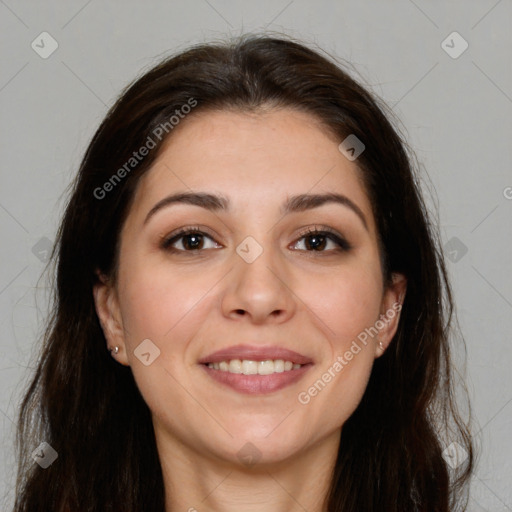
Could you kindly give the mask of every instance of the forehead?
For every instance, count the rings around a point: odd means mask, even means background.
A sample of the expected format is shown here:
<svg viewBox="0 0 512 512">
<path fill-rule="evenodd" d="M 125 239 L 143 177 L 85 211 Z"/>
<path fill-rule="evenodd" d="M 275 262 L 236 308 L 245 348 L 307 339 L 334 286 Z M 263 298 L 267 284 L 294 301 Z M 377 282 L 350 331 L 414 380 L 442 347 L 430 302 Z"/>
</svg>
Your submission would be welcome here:
<svg viewBox="0 0 512 512">
<path fill-rule="evenodd" d="M 231 198 L 231 202 L 235 208 L 252 207 L 273 208 L 281 205 L 288 196 L 296 194 L 334 192 L 346 195 L 360 207 L 371 221 L 371 207 L 361 177 L 361 172 L 355 163 L 348 160 L 338 149 L 340 141 L 312 115 L 289 109 L 277 109 L 256 113 L 225 111 L 202 112 L 191 115 L 174 128 L 161 150 L 151 169 L 144 175 L 137 189 L 134 214 L 146 212 L 157 201 L 171 193 L 195 191 L 216 192 Z"/>
</svg>

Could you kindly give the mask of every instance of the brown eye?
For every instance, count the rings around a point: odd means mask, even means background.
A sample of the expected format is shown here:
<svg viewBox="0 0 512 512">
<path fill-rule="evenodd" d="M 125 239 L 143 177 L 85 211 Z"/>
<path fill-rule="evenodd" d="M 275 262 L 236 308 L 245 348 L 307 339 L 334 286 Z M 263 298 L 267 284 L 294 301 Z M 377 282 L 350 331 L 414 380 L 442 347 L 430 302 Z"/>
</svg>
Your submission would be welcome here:
<svg viewBox="0 0 512 512">
<path fill-rule="evenodd" d="M 191 252 L 204 249 L 215 248 L 218 246 L 209 235 L 199 230 L 193 229 L 186 229 L 178 233 L 167 239 L 162 243 L 161 247 L 172 252 Z M 205 247 L 205 240 L 210 240 L 215 243 L 213 247 Z"/>
<path fill-rule="evenodd" d="M 305 239 L 305 249 L 298 249 L 301 250 L 305 250 L 309 252 L 329 252 L 333 250 L 336 251 L 348 251 L 353 247 L 342 237 L 333 231 L 326 229 L 319 230 L 317 229 L 310 229 L 305 233 L 303 234 L 299 240 Z M 335 246 L 327 249 L 329 242 Z"/>
</svg>

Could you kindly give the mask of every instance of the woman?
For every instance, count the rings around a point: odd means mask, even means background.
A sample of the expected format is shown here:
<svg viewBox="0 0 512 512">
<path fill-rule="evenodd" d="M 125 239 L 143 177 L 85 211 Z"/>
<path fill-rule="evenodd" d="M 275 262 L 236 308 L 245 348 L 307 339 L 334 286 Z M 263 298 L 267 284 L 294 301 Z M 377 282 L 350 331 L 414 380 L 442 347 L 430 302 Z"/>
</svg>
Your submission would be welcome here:
<svg viewBox="0 0 512 512">
<path fill-rule="evenodd" d="M 200 45 L 162 62 L 128 87 L 107 115 L 86 152 L 60 229 L 54 257 L 58 260 L 56 301 L 37 371 L 21 406 L 18 445 L 20 461 L 15 511 L 146 511 L 209 510 L 408 511 L 441 512 L 464 509 L 464 490 L 474 465 L 471 437 L 454 404 L 448 336 L 453 304 L 442 257 L 403 143 L 373 97 L 331 61 L 293 40 L 247 35 L 231 43 Z"/>
</svg>

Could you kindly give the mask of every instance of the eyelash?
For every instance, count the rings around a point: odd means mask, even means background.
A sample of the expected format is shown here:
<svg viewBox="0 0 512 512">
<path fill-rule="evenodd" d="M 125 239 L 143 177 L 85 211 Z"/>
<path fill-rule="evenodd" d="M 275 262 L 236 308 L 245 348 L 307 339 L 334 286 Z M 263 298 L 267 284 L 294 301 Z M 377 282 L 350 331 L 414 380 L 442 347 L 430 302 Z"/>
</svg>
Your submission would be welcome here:
<svg viewBox="0 0 512 512">
<path fill-rule="evenodd" d="M 317 253 L 348 252 L 353 248 L 350 243 L 330 228 L 324 226 L 319 229 L 316 225 L 314 228 L 309 228 L 298 237 L 297 242 L 303 238 L 314 235 L 319 236 L 325 236 L 338 245 L 338 249 L 317 251 L 313 250 L 300 250 L 304 252 Z M 201 251 L 207 250 L 209 249 L 202 249 L 184 250 L 171 247 L 173 243 L 186 236 L 192 234 L 198 234 L 202 236 L 205 236 L 213 240 L 213 237 L 203 231 L 198 227 L 189 227 L 183 229 L 167 238 L 161 243 L 161 248 L 173 253 L 189 253 L 196 254 Z"/>
</svg>

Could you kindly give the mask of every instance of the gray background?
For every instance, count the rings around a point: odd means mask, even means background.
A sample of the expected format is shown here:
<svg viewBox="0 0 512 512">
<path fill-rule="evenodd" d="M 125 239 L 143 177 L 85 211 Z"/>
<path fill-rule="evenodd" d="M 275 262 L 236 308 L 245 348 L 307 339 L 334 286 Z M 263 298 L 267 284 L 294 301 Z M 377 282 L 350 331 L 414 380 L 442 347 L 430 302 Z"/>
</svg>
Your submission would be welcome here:
<svg viewBox="0 0 512 512">
<path fill-rule="evenodd" d="M 0 1 L 0 30 L 2 61 L 0 84 L 1 125 L 0 224 L 2 231 L 0 278 L 0 317 L 2 337 L 0 343 L 0 428 L 2 435 L 0 470 L 2 509 L 9 509 L 14 495 L 13 422 L 30 368 L 35 367 L 34 352 L 47 308 L 48 282 L 38 280 L 44 268 L 46 250 L 54 238 L 64 202 L 64 191 L 75 172 L 90 137 L 122 88 L 157 59 L 195 42 L 267 29 L 290 34 L 353 63 L 362 82 L 383 98 L 401 120 L 404 133 L 431 179 L 421 185 L 436 190 L 443 243 L 446 247 L 461 327 L 467 344 L 467 382 L 475 416 L 474 436 L 482 451 L 472 483 L 471 511 L 512 511 L 512 450 L 510 440 L 512 409 L 511 335 L 512 327 L 511 217 L 512 211 L 511 135 L 512 95 L 512 9 L 511 0 L 453 1 L 396 0 L 348 1 L 265 0 L 257 3 L 226 0 L 153 1 Z M 447 54 L 441 43 L 456 30 L 470 46 L 457 59 Z M 49 40 L 38 37 L 45 30 L 58 42 L 58 49 L 45 60 L 31 48 L 32 41 L 49 50 Z M 447 39 L 453 53 L 462 50 L 461 41 Z M 463 354 L 459 349 L 460 372 L 464 375 Z M 437 199 L 429 197 L 433 209 Z"/>
</svg>

